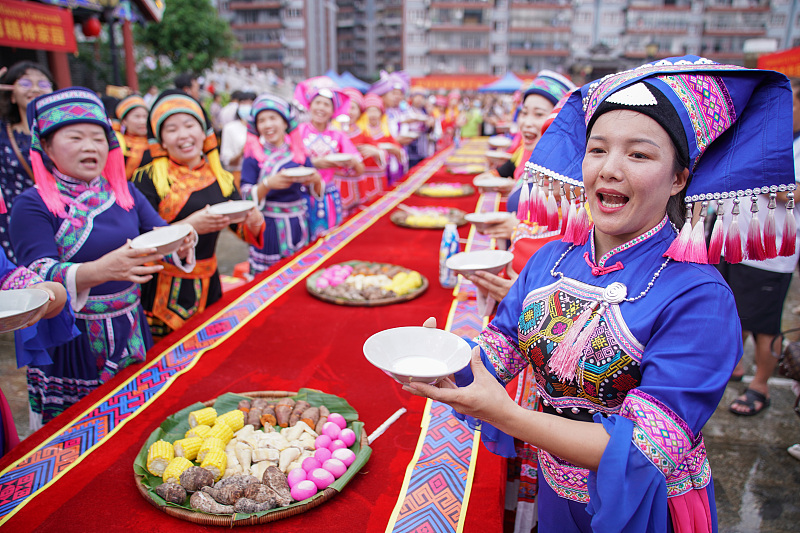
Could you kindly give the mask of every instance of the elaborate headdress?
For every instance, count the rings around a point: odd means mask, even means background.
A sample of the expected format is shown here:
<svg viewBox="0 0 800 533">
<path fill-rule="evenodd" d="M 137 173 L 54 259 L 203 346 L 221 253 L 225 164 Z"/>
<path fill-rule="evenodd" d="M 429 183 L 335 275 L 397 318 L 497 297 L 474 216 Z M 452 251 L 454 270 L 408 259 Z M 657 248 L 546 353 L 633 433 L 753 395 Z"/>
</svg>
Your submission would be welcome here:
<svg viewBox="0 0 800 533">
<path fill-rule="evenodd" d="M 304 109 L 309 110 L 312 101 L 318 96 L 329 98 L 332 102 L 334 110 L 332 116 L 335 117 L 342 114 L 348 114 L 350 98 L 327 77 L 321 76 L 306 80 L 297 84 L 294 94 L 294 100 Z"/>
<path fill-rule="evenodd" d="M 128 186 L 125 174 L 124 158 L 117 138 L 106 115 L 102 101 L 91 90 L 81 87 L 70 87 L 37 97 L 27 107 L 27 117 L 31 132 L 30 159 L 38 192 L 50 211 L 59 217 L 66 218 L 65 205 L 73 202 L 59 193 L 55 179 L 44 163 L 42 156 L 44 152 L 41 141 L 63 127 L 75 124 L 87 123 L 99 125 L 104 129 L 109 146 L 108 158 L 102 174 L 108 181 L 120 206 L 128 211 L 134 204 Z"/>
<path fill-rule="evenodd" d="M 365 108 L 364 101 L 364 95 L 358 89 L 354 88 L 345 88 L 341 90 L 346 95 L 359 106 L 359 109 L 363 112 Z"/>
<path fill-rule="evenodd" d="M 723 224 L 715 225 L 708 251 L 703 236 L 704 219 L 709 202 L 732 198 L 734 203 L 731 222 L 724 248 L 724 256 L 728 262 L 740 262 L 743 257 L 762 259 L 778 255 L 791 256 L 795 248 L 796 230 L 793 216 L 787 215 L 780 252 L 777 248 L 772 211 L 762 231 L 756 216 L 752 218 L 746 246 L 742 245 L 737 222 L 740 201 L 751 198 L 751 211 L 757 211 L 757 196 L 795 190 L 792 145 L 792 92 L 787 78 L 780 73 L 720 64 L 695 56 L 666 59 L 602 78 L 571 93 L 557 116 L 539 142 L 526 166 L 526 174 L 532 176 L 533 190 L 528 194 L 526 183 L 520 195 L 530 197 L 529 213 L 534 222 L 547 224 L 548 212 L 556 209 L 552 191 L 554 180 L 563 187 L 583 189 L 582 162 L 585 152 L 587 129 L 604 110 L 629 109 L 647 114 L 664 126 L 680 153 L 683 149 L 690 176 L 685 199 L 689 223 L 694 202 L 702 202 L 701 216 L 694 228 L 687 222 L 665 255 L 676 260 L 700 263 L 718 262 L 723 248 Z M 583 245 L 588 238 L 591 227 L 584 204 L 577 206 L 574 195 L 567 206 L 567 198 L 562 189 L 562 229 L 565 241 Z M 676 115 L 672 117 L 651 110 L 669 103 Z M 549 198 L 545 199 L 543 181 L 545 177 L 550 181 Z M 794 199 L 790 191 L 787 209 L 794 209 Z M 586 203 L 582 191 L 579 204 Z M 771 200 L 770 210 L 777 205 Z"/>
<path fill-rule="evenodd" d="M 530 82 L 528 86 L 523 88 L 523 93 L 522 102 L 530 95 L 535 94 L 541 95 L 554 105 L 560 100 L 571 90 L 576 87 L 570 80 L 555 72 L 548 70 L 543 70 L 538 73 L 536 78 Z"/>
<path fill-rule="evenodd" d="M 368 93 L 364 98 L 364 108 L 365 110 L 370 107 L 376 107 L 382 111 L 380 112 L 385 112 L 385 106 L 382 98 L 377 95 L 372 93 Z"/>
<path fill-rule="evenodd" d="M 370 87 L 368 93 L 373 93 L 381 96 L 395 89 L 401 90 L 404 94 L 408 93 L 410 85 L 410 76 L 404 71 L 396 71 L 391 73 L 381 70 L 380 75 L 380 79 Z"/>
<path fill-rule="evenodd" d="M 128 113 L 138 107 L 142 107 L 145 111 L 149 111 L 146 103 L 142 97 L 138 95 L 129 95 L 117 103 L 115 113 L 118 120 L 123 120 Z"/>
<path fill-rule="evenodd" d="M 266 93 L 257 97 L 254 101 L 251 108 L 247 126 L 249 132 L 258 135 L 256 128 L 258 114 L 267 110 L 276 112 L 283 118 L 287 125 L 287 134 L 297 127 L 297 122 L 294 110 L 290 104 L 282 98 L 272 94 Z"/>
<path fill-rule="evenodd" d="M 202 148 L 212 172 L 216 176 L 222 192 L 226 196 L 230 195 L 234 188 L 233 176 L 223 168 L 220 161 L 217 140 L 210 120 L 201 106 L 195 99 L 178 89 L 172 89 L 162 92 L 152 106 L 148 118 L 148 133 L 149 149 L 153 160 L 151 164 L 151 177 L 156 190 L 162 198 L 169 193 L 171 186 L 171 180 L 169 176 L 168 153 L 161 143 L 161 129 L 165 121 L 170 117 L 177 114 L 188 114 L 198 121 L 206 135 Z"/>
</svg>

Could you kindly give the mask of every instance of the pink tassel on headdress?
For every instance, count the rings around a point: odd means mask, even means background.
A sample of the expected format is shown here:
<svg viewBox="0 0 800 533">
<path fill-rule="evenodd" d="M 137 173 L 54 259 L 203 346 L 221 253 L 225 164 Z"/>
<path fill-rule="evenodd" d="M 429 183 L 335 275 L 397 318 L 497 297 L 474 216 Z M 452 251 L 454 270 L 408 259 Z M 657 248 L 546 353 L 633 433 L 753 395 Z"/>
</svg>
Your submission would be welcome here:
<svg viewBox="0 0 800 533">
<path fill-rule="evenodd" d="M 552 180 L 548 189 L 548 198 L 546 210 L 546 222 L 548 231 L 554 231 L 558 229 L 559 221 L 558 205 L 555 198 Z"/>
<path fill-rule="evenodd" d="M 575 218 L 575 222 L 573 226 L 573 238 L 571 242 L 578 246 L 584 246 L 588 240 L 591 231 L 592 225 L 586 209 L 586 202 L 583 191 L 581 194 L 581 205 L 578 209 Z"/>
<path fill-rule="evenodd" d="M 594 329 L 601 313 L 598 312 L 588 325 L 591 315 L 598 306 L 600 302 L 594 302 L 585 307 L 579 316 L 573 321 L 564 338 L 555 349 L 548 363 L 549 370 L 560 379 L 564 381 L 571 381 L 577 374 L 577 368 L 585 341 Z M 583 337 L 583 343 L 578 343 Z M 582 334 L 587 329 L 588 333 Z"/>
<path fill-rule="evenodd" d="M 691 206 L 687 205 L 684 225 L 681 229 L 677 238 L 673 240 L 666 252 L 664 253 L 664 257 L 669 257 L 676 261 L 682 262 L 688 260 L 690 242 L 692 233 L 692 223 L 691 225 L 692 211 Z"/>
<path fill-rule="evenodd" d="M 746 245 L 746 253 L 748 259 L 760 261 L 766 259 L 766 256 L 762 240 L 762 235 L 758 213 L 757 196 L 754 195 L 751 200 L 751 218 L 748 230 Z"/>
<path fill-rule="evenodd" d="M 548 221 L 547 210 L 547 199 L 545 189 L 543 176 L 540 177 L 537 195 L 536 204 L 535 222 L 540 226 L 547 226 Z"/>
<path fill-rule="evenodd" d="M 45 166 L 39 151 L 31 149 L 30 152 L 31 165 L 33 172 L 36 185 L 40 196 L 50 212 L 59 217 L 66 218 L 65 204 L 60 194 L 56 185 L 55 179 Z"/>
<path fill-rule="evenodd" d="M 523 222 L 528 222 L 530 217 L 530 194 L 528 182 L 528 171 L 526 170 L 523 175 L 522 180 L 517 212 L 517 218 Z"/>
<path fill-rule="evenodd" d="M 565 188 L 563 183 L 560 184 L 561 192 L 561 196 L 560 209 L 561 213 L 560 233 L 562 236 L 565 235 L 567 225 L 569 220 L 570 214 L 570 202 L 567 198 Z"/>
<path fill-rule="evenodd" d="M 709 264 L 718 264 L 721 259 L 722 252 L 724 241 L 724 204 L 721 200 L 717 200 L 717 217 L 714 224 L 710 239 L 708 254 L 708 260 Z"/>
<path fill-rule="evenodd" d="M 562 224 L 562 242 L 573 243 L 574 241 L 575 229 L 575 224 L 577 220 L 577 211 L 575 194 L 571 192 L 571 196 L 568 207 L 568 214 Z"/>
<path fill-rule="evenodd" d="M 705 220 L 707 213 L 708 201 L 703 201 L 699 219 L 692 229 L 689 241 L 686 258 L 687 261 L 699 264 L 708 264 L 708 255 L 705 242 Z"/>
<path fill-rule="evenodd" d="M 741 235 L 738 221 L 739 209 L 739 199 L 734 197 L 732 212 L 731 223 L 727 231 L 724 256 L 726 261 L 733 264 L 739 263 L 743 260 L 744 256 L 742 248 Z"/>
<path fill-rule="evenodd" d="M 763 238 L 765 257 L 769 259 L 777 257 L 778 253 L 776 241 L 776 229 L 775 210 L 777 206 L 775 193 L 770 193 L 769 198 L 767 219 L 766 219 L 763 232 Z"/>
<path fill-rule="evenodd" d="M 121 149 L 117 148 L 109 152 L 108 157 L 104 171 L 104 175 L 110 184 L 116 196 L 116 203 L 126 210 L 130 210 L 134 205 L 134 201 L 131 195 L 126 177 L 124 159 Z"/>
<path fill-rule="evenodd" d="M 529 217 L 528 221 L 534 223 L 538 223 L 537 219 L 537 215 L 539 208 L 538 204 L 539 202 L 539 185 L 535 175 L 532 177 L 532 181 L 530 193 L 530 204 Z"/>
<path fill-rule="evenodd" d="M 797 225 L 794 216 L 794 196 L 792 192 L 789 192 L 786 207 L 786 216 L 783 230 L 781 248 L 778 254 L 783 257 L 790 257 L 794 255 L 796 251 Z"/>
</svg>

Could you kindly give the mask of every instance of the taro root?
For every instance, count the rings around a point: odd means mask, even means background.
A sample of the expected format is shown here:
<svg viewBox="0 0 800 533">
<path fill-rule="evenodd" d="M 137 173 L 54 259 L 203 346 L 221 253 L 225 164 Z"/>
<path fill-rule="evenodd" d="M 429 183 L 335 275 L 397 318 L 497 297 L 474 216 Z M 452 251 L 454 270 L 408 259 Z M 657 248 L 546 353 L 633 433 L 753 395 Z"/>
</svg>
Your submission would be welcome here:
<svg viewBox="0 0 800 533">
<path fill-rule="evenodd" d="M 255 513 L 269 510 L 275 507 L 275 503 L 274 500 L 260 503 L 248 498 L 241 498 L 235 502 L 234 509 L 236 513 Z"/>
<path fill-rule="evenodd" d="M 300 420 L 303 413 L 306 409 L 310 408 L 310 404 L 306 401 L 301 400 L 296 402 L 292 412 L 290 416 L 289 422 L 289 426 L 293 426 Z"/>
<path fill-rule="evenodd" d="M 180 484 L 169 482 L 171 483 L 163 483 L 155 489 L 156 494 L 162 497 L 165 501 L 176 504 L 181 505 L 186 501 L 187 495 L 186 491 Z"/>
<path fill-rule="evenodd" d="M 273 507 L 277 506 L 277 494 L 271 489 L 265 485 L 259 483 L 250 485 L 246 488 L 243 497 L 253 500 L 258 503 L 271 502 Z"/>
<path fill-rule="evenodd" d="M 262 425 L 260 420 L 262 412 L 262 409 L 254 405 L 250 409 L 247 414 L 246 423 L 253 426 L 256 430 L 261 428 Z"/>
<path fill-rule="evenodd" d="M 207 469 L 196 466 L 191 466 L 180 475 L 180 484 L 186 491 L 191 492 L 200 491 L 205 486 L 212 486 L 214 482 L 214 475 Z"/>
<path fill-rule="evenodd" d="M 239 474 L 221 480 L 214 485 L 215 488 L 222 488 L 229 485 L 234 485 L 239 487 L 244 490 L 247 486 L 254 484 L 260 484 L 259 480 L 255 477 L 251 475 L 245 474 Z"/>
<path fill-rule="evenodd" d="M 245 413 L 249 411 L 251 406 L 251 402 L 248 400 L 241 400 L 238 404 L 237 408 Z"/>
<path fill-rule="evenodd" d="M 319 408 L 315 407 L 308 407 L 302 414 L 300 420 L 306 423 L 310 429 L 314 429 L 320 417 L 320 412 Z"/>
<path fill-rule="evenodd" d="M 223 505 L 214 500 L 212 496 L 202 491 L 198 491 L 193 494 L 190 499 L 190 505 L 192 508 L 202 512 L 214 514 L 234 514 L 234 507 L 231 505 Z"/>
<path fill-rule="evenodd" d="M 319 419 L 314 428 L 316 433 L 322 434 L 322 429 L 323 425 L 327 422 L 328 417 L 330 413 L 329 409 L 323 405 L 319 407 Z"/>
<path fill-rule="evenodd" d="M 202 491 L 210 495 L 217 502 L 224 505 L 233 505 L 237 500 L 243 496 L 244 492 L 243 488 L 234 484 L 229 484 L 220 488 L 214 487 L 203 487 Z"/>
<path fill-rule="evenodd" d="M 270 488 L 284 501 L 292 502 L 291 491 L 285 474 L 276 467 L 271 465 L 264 473 L 262 480 L 262 482 Z M 279 505 L 288 505 L 288 503 L 281 503 L 279 499 Z"/>
</svg>

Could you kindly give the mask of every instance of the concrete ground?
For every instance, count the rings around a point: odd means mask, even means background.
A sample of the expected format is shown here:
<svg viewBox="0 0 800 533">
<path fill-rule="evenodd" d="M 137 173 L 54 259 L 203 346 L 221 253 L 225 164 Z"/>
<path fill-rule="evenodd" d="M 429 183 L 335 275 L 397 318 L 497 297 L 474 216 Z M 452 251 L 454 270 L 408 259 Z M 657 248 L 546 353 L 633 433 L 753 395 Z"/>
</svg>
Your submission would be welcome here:
<svg viewBox="0 0 800 533">
<path fill-rule="evenodd" d="M 703 431 L 714 478 L 719 521 L 719 532 L 724 533 L 740 533 L 761 532 L 780 533 L 797 532 L 800 522 L 800 462 L 786 452 L 787 447 L 800 441 L 800 418 L 791 411 L 795 397 L 791 390 L 789 380 L 776 377 L 771 381 L 772 406 L 756 417 L 738 417 L 728 412 L 728 405 L 744 388 L 749 380 L 746 375 L 744 383 L 729 383 L 722 401 Z M 24 439 L 29 434 L 27 416 L 27 395 L 24 369 L 16 369 L 12 334 L 2 334 L 0 338 L 0 385 L 10 404 L 20 436 Z M 217 256 L 221 273 L 231 274 L 236 263 L 246 260 L 248 248 L 227 230 L 220 240 Z M 791 310 L 800 303 L 800 282 L 795 275 L 785 307 L 783 318 L 783 329 L 800 327 L 800 316 L 793 314 Z M 752 365 L 753 346 L 750 340 L 745 346 L 745 361 Z M 747 374 L 752 375 L 753 368 L 749 367 Z"/>
</svg>

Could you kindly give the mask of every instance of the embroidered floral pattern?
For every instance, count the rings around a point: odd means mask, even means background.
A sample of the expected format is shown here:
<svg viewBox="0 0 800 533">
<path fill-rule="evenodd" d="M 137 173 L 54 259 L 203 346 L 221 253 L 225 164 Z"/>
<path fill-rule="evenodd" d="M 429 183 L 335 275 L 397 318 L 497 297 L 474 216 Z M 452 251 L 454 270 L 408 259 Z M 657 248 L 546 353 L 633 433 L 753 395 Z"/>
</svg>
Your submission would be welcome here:
<svg viewBox="0 0 800 533">
<path fill-rule="evenodd" d="M 479 336 L 475 338 L 475 342 L 483 349 L 494 368 L 496 374 L 503 382 L 507 383 L 522 370 L 527 366 L 527 361 L 516 346 L 514 342 L 503 334 L 493 325 L 489 324 Z"/>
<path fill-rule="evenodd" d="M 0 278 L 0 290 L 9 290 L 22 289 L 44 281 L 38 274 L 24 267 L 18 267 L 10 272 L 4 277 Z"/>
</svg>

